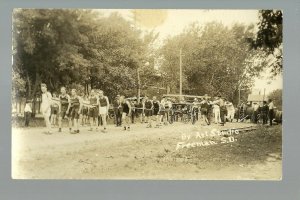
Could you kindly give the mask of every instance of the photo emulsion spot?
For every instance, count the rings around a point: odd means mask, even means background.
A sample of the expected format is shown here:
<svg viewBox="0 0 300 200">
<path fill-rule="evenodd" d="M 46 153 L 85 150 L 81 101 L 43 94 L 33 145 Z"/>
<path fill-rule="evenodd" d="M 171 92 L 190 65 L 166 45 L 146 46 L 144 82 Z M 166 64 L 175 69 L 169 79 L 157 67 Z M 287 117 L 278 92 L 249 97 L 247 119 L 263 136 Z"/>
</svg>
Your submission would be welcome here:
<svg viewBox="0 0 300 200">
<path fill-rule="evenodd" d="M 14 9 L 12 13 L 12 117 L 12 179 L 89 179 L 104 180 L 108 179 L 157 180 L 282 180 L 282 77 L 283 69 L 282 10 L 246 10 L 122 9 Z"/>
</svg>

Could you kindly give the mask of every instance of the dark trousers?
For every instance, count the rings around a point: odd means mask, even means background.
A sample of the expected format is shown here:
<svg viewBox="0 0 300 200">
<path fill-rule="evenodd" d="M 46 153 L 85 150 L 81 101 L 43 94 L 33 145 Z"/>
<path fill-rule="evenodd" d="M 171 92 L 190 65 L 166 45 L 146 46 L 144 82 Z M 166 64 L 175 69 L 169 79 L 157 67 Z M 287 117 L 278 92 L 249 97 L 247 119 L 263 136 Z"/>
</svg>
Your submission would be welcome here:
<svg viewBox="0 0 300 200">
<path fill-rule="evenodd" d="M 136 111 L 134 110 L 132 110 L 131 115 L 131 122 L 134 123 L 134 120 L 136 116 Z"/>
<path fill-rule="evenodd" d="M 257 123 L 258 122 L 258 118 L 257 115 L 258 117 L 258 112 L 256 111 L 254 111 L 253 114 L 252 119 L 254 123 Z"/>
<path fill-rule="evenodd" d="M 121 126 L 122 122 L 122 114 L 120 110 L 119 109 L 115 109 L 114 111 L 115 117 L 115 122 L 116 126 Z"/>
<path fill-rule="evenodd" d="M 267 114 L 265 113 L 261 113 L 261 117 L 263 121 L 263 124 L 267 124 Z"/>
<path fill-rule="evenodd" d="M 24 114 L 25 120 L 25 127 L 28 127 L 29 125 L 29 124 L 31 117 L 31 112 L 25 112 L 25 116 Z"/>
<path fill-rule="evenodd" d="M 274 110 L 272 109 L 270 109 L 268 115 L 269 113 L 270 126 L 272 126 L 272 122 L 274 117 Z"/>
<path fill-rule="evenodd" d="M 221 106 L 220 109 L 220 113 L 221 123 L 224 124 L 225 124 L 225 119 L 226 111 L 226 107 L 225 106 Z"/>
</svg>

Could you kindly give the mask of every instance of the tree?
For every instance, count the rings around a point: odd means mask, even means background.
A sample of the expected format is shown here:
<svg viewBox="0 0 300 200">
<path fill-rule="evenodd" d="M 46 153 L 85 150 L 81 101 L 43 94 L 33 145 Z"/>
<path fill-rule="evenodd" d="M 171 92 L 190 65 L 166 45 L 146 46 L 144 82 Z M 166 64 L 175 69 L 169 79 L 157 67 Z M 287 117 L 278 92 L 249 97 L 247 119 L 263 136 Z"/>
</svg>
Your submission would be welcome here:
<svg viewBox="0 0 300 200">
<path fill-rule="evenodd" d="M 248 38 L 253 48 L 258 49 L 259 48 L 266 52 L 265 58 L 269 60 L 269 66 L 272 70 L 274 76 L 282 72 L 283 67 L 282 62 L 283 57 L 282 56 L 282 27 L 283 27 L 282 12 L 281 10 L 260 10 L 259 13 L 258 31 L 255 38 Z"/>
<path fill-rule="evenodd" d="M 228 98 L 229 100 L 237 102 L 237 93 L 240 88 L 246 89 L 250 89 L 252 85 L 254 76 L 257 76 L 262 69 L 260 66 L 264 64 L 260 58 L 258 62 L 253 62 L 259 58 L 259 53 L 255 50 L 251 50 L 246 38 L 253 37 L 253 26 L 245 26 L 241 24 L 235 24 L 231 29 L 219 23 L 214 22 L 201 26 L 195 23 L 191 25 L 181 34 L 172 38 L 168 39 L 162 49 L 162 55 L 164 59 L 162 68 L 169 76 L 171 86 L 178 92 L 178 78 L 179 76 L 177 68 L 179 64 L 179 54 L 177 50 L 182 49 L 183 55 L 184 91 L 188 94 L 195 94 L 202 95 L 207 93 L 213 96 L 220 94 Z"/>
<path fill-rule="evenodd" d="M 60 85 L 69 84 L 73 81 L 81 80 L 78 74 L 82 75 L 82 73 L 78 72 L 89 65 L 89 61 L 83 58 L 82 54 L 78 51 L 82 42 L 82 36 L 78 30 L 78 13 L 74 10 L 45 10 L 21 9 L 14 12 L 13 34 L 16 46 L 15 47 L 16 51 L 14 55 L 14 60 L 20 62 L 13 62 L 15 63 L 13 67 L 19 71 L 25 77 L 26 85 L 27 97 L 34 98 L 38 91 L 39 85 L 42 81 L 46 83 L 50 91 L 57 89 Z"/>
<path fill-rule="evenodd" d="M 60 86 L 75 87 L 82 85 L 84 89 L 87 85 L 93 88 L 102 89 L 110 97 L 120 92 L 129 88 L 134 88 L 136 84 L 135 70 L 140 64 L 145 46 L 142 40 L 139 36 L 141 32 L 131 28 L 130 23 L 115 13 L 107 17 L 103 17 L 101 13 L 90 10 L 66 9 L 18 9 L 14 11 L 13 23 L 14 59 L 13 70 L 26 80 L 25 88 L 27 97 L 34 98 L 39 92 L 39 83 L 44 82 L 47 84 L 50 91 L 58 91 Z"/>
</svg>

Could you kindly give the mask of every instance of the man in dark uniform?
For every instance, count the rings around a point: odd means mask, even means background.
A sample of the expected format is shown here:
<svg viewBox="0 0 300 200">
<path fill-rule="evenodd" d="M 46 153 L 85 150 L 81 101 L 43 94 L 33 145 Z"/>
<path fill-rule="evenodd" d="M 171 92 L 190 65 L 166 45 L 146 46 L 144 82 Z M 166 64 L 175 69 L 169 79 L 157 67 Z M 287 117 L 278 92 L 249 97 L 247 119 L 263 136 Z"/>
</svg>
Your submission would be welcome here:
<svg viewBox="0 0 300 200">
<path fill-rule="evenodd" d="M 122 122 L 122 107 L 120 98 L 120 94 L 119 96 L 118 94 L 113 102 L 113 106 L 115 118 L 115 122 L 116 126 L 121 126 Z"/>
<path fill-rule="evenodd" d="M 101 121 L 102 119 L 104 129 L 101 131 L 104 133 L 108 132 L 107 131 L 106 126 L 107 128 L 107 118 L 109 111 L 109 101 L 107 96 L 105 96 L 103 91 L 101 89 L 99 92 L 99 114 L 101 117 Z"/>
<path fill-rule="evenodd" d="M 128 102 L 131 104 L 131 117 L 130 115 L 131 119 L 131 123 L 134 124 L 134 121 L 136 116 L 136 112 L 135 101 L 133 100 Z"/>
<path fill-rule="evenodd" d="M 130 128 L 130 122 L 129 124 L 132 109 L 131 107 L 131 103 L 123 96 L 121 97 L 122 113 L 122 120 L 124 124 L 123 123 L 124 129 L 124 130 L 128 130 L 129 132 Z"/>
<path fill-rule="evenodd" d="M 61 94 L 59 96 L 60 103 L 59 106 L 59 118 L 58 122 L 59 126 L 59 132 L 63 131 L 62 130 L 62 118 L 63 120 L 66 115 L 68 117 L 70 112 L 70 105 L 71 107 L 70 96 L 66 93 L 66 89 L 65 87 L 61 87 Z M 68 119 L 69 125 L 69 130 L 71 133 L 72 122 L 70 116 Z"/>
<path fill-rule="evenodd" d="M 82 99 L 77 95 L 76 90 L 77 89 L 72 89 L 71 92 L 70 100 L 71 106 L 70 114 L 71 118 L 73 121 L 74 125 L 74 129 L 73 133 L 79 133 L 79 117 L 81 112 L 82 106 Z"/>
<path fill-rule="evenodd" d="M 91 131 L 93 130 L 93 126 L 94 124 L 97 131 L 98 121 L 99 105 L 99 100 L 95 92 L 95 90 L 91 90 L 91 94 L 89 98 L 89 103 L 91 107 L 89 109 L 89 115 L 90 127 L 89 131 Z"/>
<path fill-rule="evenodd" d="M 143 104 L 144 98 L 141 102 L 141 99 L 139 103 L 136 101 L 135 105 L 136 109 L 135 108 L 136 114 L 136 118 L 140 118 L 140 123 L 143 123 L 144 117 L 144 111 Z"/>
<path fill-rule="evenodd" d="M 156 122 L 156 126 L 155 126 L 156 128 L 159 127 L 160 123 L 160 112 L 161 106 L 159 101 L 158 101 L 156 96 L 153 96 L 153 102 L 152 100 L 153 106 L 153 120 L 157 121 Z"/>
<path fill-rule="evenodd" d="M 153 108 L 153 104 L 151 100 L 150 101 L 146 95 L 145 97 L 144 105 L 143 108 L 144 106 L 145 118 L 146 122 L 148 122 L 147 128 L 151 128 L 152 126 L 152 118 L 151 120 Z"/>
</svg>

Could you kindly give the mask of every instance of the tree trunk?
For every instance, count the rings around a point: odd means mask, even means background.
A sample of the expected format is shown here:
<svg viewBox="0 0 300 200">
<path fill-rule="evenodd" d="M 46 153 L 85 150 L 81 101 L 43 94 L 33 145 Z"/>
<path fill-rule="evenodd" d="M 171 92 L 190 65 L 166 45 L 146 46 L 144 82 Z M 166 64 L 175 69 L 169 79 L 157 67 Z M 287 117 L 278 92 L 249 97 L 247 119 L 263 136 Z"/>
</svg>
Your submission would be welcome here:
<svg viewBox="0 0 300 200">
<path fill-rule="evenodd" d="M 36 111 L 36 94 L 39 87 L 40 81 L 41 83 L 40 79 L 40 75 L 36 72 L 35 79 L 35 84 L 34 84 L 30 98 L 33 99 L 33 112 L 32 114 L 34 118 Z"/>
<path fill-rule="evenodd" d="M 26 75 L 27 89 L 27 93 L 26 97 L 29 98 L 31 98 L 32 87 L 31 82 L 27 71 Z"/>
</svg>

